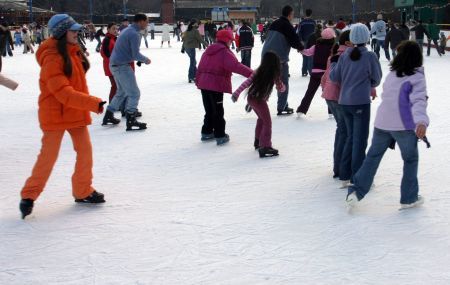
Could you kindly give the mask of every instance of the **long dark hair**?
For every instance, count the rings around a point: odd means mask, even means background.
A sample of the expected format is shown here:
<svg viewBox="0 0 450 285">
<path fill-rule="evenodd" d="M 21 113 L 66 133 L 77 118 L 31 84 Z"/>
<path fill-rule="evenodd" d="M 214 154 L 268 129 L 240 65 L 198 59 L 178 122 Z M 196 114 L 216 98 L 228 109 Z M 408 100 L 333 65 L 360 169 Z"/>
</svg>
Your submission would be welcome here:
<svg viewBox="0 0 450 285">
<path fill-rule="evenodd" d="M 340 46 L 346 44 L 346 42 L 350 42 L 350 30 L 347 30 L 341 34 L 339 38 L 339 42 L 334 45 L 333 50 L 333 55 L 336 55 L 338 51 Z"/>
<path fill-rule="evenodd" d="M 253 82 L 249 89 L 248 94 L 249 97 L 254 99 L 261 100 L 265 100 L 269 97 L 273 90 L 274 82 L 280 78 L 281 74 L 281 65 L 279 57 L 275 53 L 271 52 L 268 52 L 263 56 L 260 67 L 257 69 L 253 79 Z"/>
<path fill-rule="evenodd" d="M 64 73 L 67 77 L 71 77 L 72 75 L 73 68 L 72 63 L 72 61 L 68 52 L 68 45 L 65 33 L 62 37 L 57 40 L 57 48 L 58 52 L 61 56 L 63 59 L 63 64 L 64 62 L 63 69 Z M 85 72 L 89 71 L 90 65 L 90 64 L 86 56 L 83 52 L 80 51 L 78 55 L 79 55 Z"/>
<path fill-rule="evenodd" d="M 397 48 L 398 53 L 391 64 L 391 71 L 396 71 L 397 77 L 410 76 L 415 74 L 415 70 L 423 65 L 423 56 L 419 46 L 416 42 L 410 41 L 403 41 Z"/>
</svg>

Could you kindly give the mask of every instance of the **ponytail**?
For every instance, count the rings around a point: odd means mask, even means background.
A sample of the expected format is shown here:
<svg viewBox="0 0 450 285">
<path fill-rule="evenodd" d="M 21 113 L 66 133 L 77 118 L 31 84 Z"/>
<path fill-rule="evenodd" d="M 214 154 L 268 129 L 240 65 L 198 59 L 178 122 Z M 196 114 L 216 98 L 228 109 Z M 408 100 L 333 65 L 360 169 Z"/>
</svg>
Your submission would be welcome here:
<svg viewBox="0 0 450 285">
<path fill-rule="evenodd" d="M 338 52 L 340 45 L 337 43 L 335 43 L 332 49 L 332 55 L 336 55 Z"/>
<path fill-rule="evenodd" d="M 362 55 L 360 50 L 359 47 L 362 47 L 366 45 L 364 44 L 360 44 L 356 46 L 355 46 L 352 51 L 350 55 L 350 59 L 353 61 L 359 61 Z"/>
</svg>

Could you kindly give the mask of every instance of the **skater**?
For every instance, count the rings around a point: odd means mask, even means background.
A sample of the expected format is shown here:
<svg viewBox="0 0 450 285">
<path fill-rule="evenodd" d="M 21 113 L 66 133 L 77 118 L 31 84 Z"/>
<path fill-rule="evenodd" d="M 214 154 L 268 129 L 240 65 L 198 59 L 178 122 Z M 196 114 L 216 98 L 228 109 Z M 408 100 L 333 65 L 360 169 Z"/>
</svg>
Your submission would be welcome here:
<svg viewBox="0 0 450 285">
<path fill-rule="evenodd" d="M 14 35 L 15 45 L 17 47 L 21 47 L 22 45 L 22 35 L 20 31 L 21 30 L 17 28 L 15 31 Z"/>
<path fill-rule="evenodd" d="M 439 56 L 442 56 L 442 54 L 440 50 L 438 42 L 439 40 L 439 36 L 440 30 L 438 26 L 436 25 L 432 19 L 430 19 L 429 23 L 426 28 L 428 32 L 429 36 L 428 35 L 427 55 L 428 56 L 430 56 L 431 52 L 431 43 L 433 42 L 435 47 L 437 51 Z"/>
<path fill-rule="evenodd" d="M 371 34 L 374 34 L 376 38 L 376 43 L 375 52 L 376 54 L 378 59 L 380 59 L 380 52 L 381 48 L 383 48 L 385 52 L 385 56 L 388 61 L 390 61 L 390 56 L 389 51 L 386 47 L 385 44 L 385 40 L 387 32 L 387 28 L 386 23 L 383 19 L 383 15 L 379 14 L 377 17 L 377 22 L 376 22 L 371 30 Z"/>
<path fill-rule="evenodd" d="M 254 148 L 259 151 L 260 158 L 279 156 L 279 150 L 272 148 L 272 122 L 269 108 L 267 102 L 272 92 L 274 85 L 276 85 L 276 89 L 282 92 L 284 91 L 285 87 L 281 80 L 281 64 L 279 58 L 275 53 L 267 52 L 264 56 L 258 69 L 233 93 L 232 98 L 233 102 L 237 102 L 240 95 L 245 89 L 249 88 L 247 101 L 257 115 L 258 117 L 255 134 Z"/>
<path fill-rule="evenodd" d="M 155 25 L 152 21 L 149 25 L 148 29 L 146 30 L 148 31 L 149 28 L 150 32 L 151 40 L 155 40 Z M 148 44 L 146 44 L 147 49 L 148 48 Z"/>
<path fill-rule="evenodd" d="M 168 47 L 171 48 L 170 37 L 170 26 L 166 23 L 164 23 L 162 27 L 162 33 L 161 48 L 163 48 L 164 42 L 168 42 Z"/>
<path fill-rule="evenodd" d="M 74 21 L 71 17 L 65 14 L 57 14 L 51 18 L 48 25 L 53 37 L 42 44 L 37 53 L 37 60 L 41 68 L 40 81 L 39 116 L 40 126 L 43 132 L 42 147 L 31 176 L 26 182 L 22 190 L 20 208 L 23 218 L 31 214 L 35 202 L 44 189 L 58 156 L 62 140 L 66 130 L 70 135 L 77 155 L 75 171 L 72 177 L 72 193 L 77 203 L 105 203 L 104 195 L 96 191 L 92 186 L 92 166 L 93 162 L 91 142 L 87 126 L 91 124 L 90 112 L 101 114 L 105 103 L 99 98 L 89 95 L 85 74 L 89 68 L 89 63 L 86 57 L 81 53 L 78 45 L 77 34 L 82 26 Z"/>
<path fill-rule="evenodd" d="M 24 44 L 24 49 L 23 54 L 27 54 L 30 50 L 32 54 L 34 54 L 34 50 L 31 43 L 31 38 L 30 33 L 25 27 L 22 31 L 22 37 Z"/>
<path fill-rule="evenodd" d="M 307 44 L 311 35 L 313 35 L 316 29 L 316 21 L 311 18 L 313 11 L 310 9 L 306 9 L 305 14 L 306 12 L 306 17 L 301 21 L 298 27 L 298 31 L 297 32 L 302 43 L 306 48 L 310 48 L 307 45 Z M 312 61 L 313 59 L 307 56 L 303 55 L 302 72 L 302 77 L 305 77 L 312 74 Z"/>
<path fill-rule="evenodd" d="M 371 37 L 368 28 L 362 24 L 354 24 L 351 29 L 350 36 L 350 41 L 355 46 L 347 50 L 340 56 L 338 55 L 332 57 L 330 80 L 339 84 L 341 88 L 339 99 L 339 103 L 342 107 L 347 133 L 347 138 L 343 152 L 339 174 L 344 187 L 348 185 L 353 181 L 354 175 L 359 169 L 365 157 L 365 154 L 369 132 L 371 101 L 371 89 L 379 85 L 382 78 L 382 72 L 380 64 L 376 54 L 367 50 L 366 45 Z"/>
<path fill-rule="evenodd" d="M 448 40 L 445 36 L 444 32 L 441 32 L 440 35 L 439 45 L 441 50 L 441 53 L 444 54 L 445 54 L 446 50 L 446 48 Z"/>
<path fill-rule="evenodd" d="M 147 49 L 149 47 L 148 45 L 148 41 L 147 39 L 149 31 L 148 32 L 149 27 L 147 26 L 144 30 L 140 31 L 141 37 L 144 41 L 144 43 Z"/>
<path fill-rule="evenodd" d="M 231 79 L 232 73 L 237 73 L 249 78 L 253 72 L 252 70 L 239 62 L 236 57 L 230 49 L 231 43 L 234 39 L 233 35 L 230 31 L 224 30 L 220 30 L 216 36 L 217 42 L 209 46 L 202 56 L 198 69 L 196 79 L 196 86 L 201 90 L 203 103 L 205 111 L 204 123 L 201 133 L 201 140 L 205 142 L 216 139 L 217 145 L 222 145 L 228 143 L 230 139 L 229 135 L 225 133 L 225 127 L 226 123 L 224 117 L 223 99 L 224 93 L 232 93 L 232 84 Z"/>
<path fill-rule="evenodd" d="M 122 23 L 119 28 L 119 34 L 127 28 L 128 28 L 130 24 L 128 18 L 124 18 L 122 21 Z"/>
<path fill-rule="evenodd" d="M 14 50 L 14 43 L 9 26 L 7 23 L 3 23 L 5 24 L 0 25 L 0 46 L 1 56 L 6 57 L 6 55 L 13 56 L 12 50 Z"/>
<path fill-rule="evenodd" d="M 423 67 L 423 56 L 417 42 L 407 41 L 401 44 L 398 49 L 398 54 L 391 65 L 391 71 L 388 75 L 383 86 L 382 101 L 377 113 L 372 143 L 365 160 L 360 169 L 354 177 L 354 185 L 349 187 L 348 192 L 347 202 L 350 207 L 354 206 L 367 195 L 371 188 L 378 168 L 383 156 L 389 147 L 393 148 L 398 144 L 404 162 L 400 204 L 402 209 L 412 208 L 423 204 L 424 200 L 419 194 L 419 186 L 417 177 L 419 160 L 418 149 L 418 138 L 428 142 L 426 134 L 429 123 L 429 118 L 427 114 L 427 97 L 426 80 Z"/>
<path fill-rule="evenodd" d="M 303 50 L 304 48 L 291 22 L 294 18 L 294 11 L 292 7 L 288 5 L 283 8 L 281 17 L 270 25 L 270 29 L 267 36 L 262 52 L 262 56 L 267 52 L 271 51 L 276 53 L 279 56 L 282 67 L 281 66 L 282 80 L 286 88 L 284 92 L 278 92 L 277 112 L 277 116 L 290 115 L 294 113 L 293 109 L 289 107 L 288 101 L 289 89 L 289 56 L 291 48 L 295 48 L 299 51 Z"/>
<path fill-rule="evenodd" d="M 189 24 L 187 31 L 183 35 L 183 49 L 190 58 L 190 64 L 188 74 L 188 82 L 191 83 L 195 82 L 195 77 L 197 72 L 196 49 L 202 45 L 207 46 L 206 42 L 203 39 L 199 32 L 197 23 L 194 21 Z"/>
<path fill-rule="evenodd" d="M 96 47 L 96 52 L 100 52 L 102 42 L 101 37 L 105 37 L 105 33 L 103 31 L 103 27 L 100 27 L 100 29 L 96 31 L 95 36 L 94 36 L 98 43 Z"/>
<path fill-rule="evenodd" d="M 430 35 L 426 28 L 423 25 L 423 24 L 422 20 L 419 20 L 417 24 L 410 30 L 413 32 L 414 32 L 416 44 L 417 43 L 421 49 L 421 50 L 423 54 L 423 49 L 425 34 L 429 40 L 431 36 Z"/>
<path fill-rule="evenodd" d="M 237 51 L 241 53 L 241 63 L 245 65 L 250 68 L 251 68 L 252 49 L 253 49 L 254 45 L 254 36 L 252 28 L 251 28 L 247 22 L 243 21 L 242 26 L 238 29 L 236 37 L 236 41 Z"/>
<path fill-rule="evenodd" d="M 134 23 L 124 30 L 122 32 L 118 38 L 115 45 L 110 58 L 110 69 L 117 84 L 117 90 L 116 94 L 109 105 L 105 114 L 102 125 L 116 125 L 120 123 L 120 120 L 114 118 L 114 112 L 119 111 L 124 101 L 126 101 L 125 113 L 127 120 L 127 131 L 139 130 L 143 130 L 147 128 L 147 124 L 138 122 L 136 118 L 142 115 L 138 110 L 138 106 L 140 98 L 140 92 L 134 71 L 134 60 L 148 65 L 152 62 L 138 51 L 141 43 L 140 35 L 140 31 L 146 28 L 148 24 L 148 17 L 144 14 L 136 14 L 134 17 Z"/>
<path fill-rule="evenodd" d="M 397 24 L 391 24 L 391 29 L 387 34 L 385 40 L 385 48 L 387 49 L 391 48 L 393 58 L 394 57 L 395 57 L 397 52 L 396 51 L 401 42 L 408 39 L 402 31 L 398 28 Z"/>
<path fill-rule="evenodd" d="M 309 57 L 312 57 L 313 61 L 312 70 L 309 85 L 304 97 L 301 103 L 297 109 L 297 113 L 299 118 L 305 117 L 310 107 L 312 101 L 320 85 L 322 77 L 326 71 L 327 65 L 327 60 L 331 53 L 332 48 L 335 43 L 335 39 L 336 35 L 333 29 L 328 28 L 322 31 L 321 36 L 317 41 L 310 49 L 306 49 L 302 51 L 302 55 Z"/>
<path fill-rule="evenodd" d="M 109 77 L 111 84 L 110 92 L 109 97 L 109 105 L 116 94 L 117 90 L 117 85 L 113 76 L 110 69 L 110 58 L 116 42 L 118 34 L 118 26 L 114 23 L 110 23 L 107 27 L 107 33 L 102 43 L 101 50 L 101 55 L 103 59 L 103 66 L 105 75 Z"/>
</svg>

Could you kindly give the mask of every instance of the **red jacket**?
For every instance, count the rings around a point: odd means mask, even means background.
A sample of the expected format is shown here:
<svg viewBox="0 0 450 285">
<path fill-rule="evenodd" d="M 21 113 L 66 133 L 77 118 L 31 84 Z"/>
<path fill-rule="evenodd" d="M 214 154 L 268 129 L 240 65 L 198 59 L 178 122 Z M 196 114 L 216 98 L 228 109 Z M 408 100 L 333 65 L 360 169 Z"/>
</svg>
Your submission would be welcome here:
<svg viewBox="0 0 450 285">
<path fill-rule="evenodd" d="M 218 42 L 208 47 L 204 53 L 199 64 L 196 77 L 196 84 L 199 89 L 232 94 L 232 85 L 231 78 L 233 72 L 249 78 L 253 72 L 251 69 L 240 63 L 236 57 L 228 47 L 224 43 Z"/>
<path fill-rule="evenodd" d="M 105 75 L 109 77 L 113 75 L 112 74 L 109 67 L 110 60 L 109 59 L 111 55 L 114 48 L 117 37 L 109 33 L 107 33 L 102 43 L 101 51 L 101 55 L 103 59 L 103 64 Z"/>
</svg>

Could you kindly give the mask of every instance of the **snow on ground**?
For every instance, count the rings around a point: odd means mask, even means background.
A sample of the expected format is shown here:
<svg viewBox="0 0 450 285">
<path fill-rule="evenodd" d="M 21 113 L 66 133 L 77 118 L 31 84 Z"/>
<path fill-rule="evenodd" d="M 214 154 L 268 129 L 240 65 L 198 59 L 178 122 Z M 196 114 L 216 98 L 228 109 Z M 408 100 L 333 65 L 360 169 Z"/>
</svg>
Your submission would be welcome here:
<svg viewBox="0 0 450 285">
<path fill-rule="evenodd" d="M 307 121 L 298 121 L 294 117 L 274 118 L 273 144 L 280 149 L 281 157 L 261 161 L 252 149 L 255 115 L 244 113 L 244 101 L 234 105 L 227 95 L 225 101 L 227 128 L 232 143 L 220 148 L 213 143 L 204 144 L 199 141 L 203 112 L 201 98 L 195 86 L 187 84 L 188 57 L 180 53 L 180 44 L 175 43 L 173 49 L 160 49 L 158 42 L 153 41 L 150 48 L 142 51 L 153 59 L 152 65 L 137 69 L 142 95 L 140 107 L 150 127 L 145 133 L 125 133 L 124 121 L 118 128 L 101 128 L 101 116 L 95 116 L 91 130 L 95 159 L 95 187 L 106 195 L 107 204 L 97 207 L 75 205 L 71 196 L 70 178 L 75 158 L 70 139 L 66 136 L 53 174 L 31 217 L 25 221 L 20 220 L 18 206 L 20 189 L 30 173 L 40 146 L 41 133 L 37 122 L 38 67 L 33 56 L 16 51 L 15 56 L 4 60 L 4 74 L 21 81 L 20 89 L 14 94 L 2 88 L 0 115 L 0 163 L 0 284 L 348 284 L 450 284 L 450 248 L 449 138 L 448 109 L 449 57 L 439 59 L 435 51 L 425 62 L 429 89 L 431 125 L 429 137 L 433 146 L 429 151 L 421 143 L 420 184 L 426 203 L 423 208 L 399 212 L 399 188 L 402 162 L 398 151 L 387 153 L 375 182 L 376 187 L 358 209 L 349 215 L 344 206 L 345 193 L 331 177 L 331 155 L 335 123 L 327 118 L 326 105 L 318 93 Z M 90 44 L 92 68 L 87 77 L 91 93 L 106 99 L 109 91 L 109 81 L 103 74 L 100 55 L 94 54 L 94 43 Z M 309 80 L 300 77 L 300 55 L 292 52 L 290 105 L 296 107 L 304 94 Z M 254 63 L 258 63 L 261 45 L 254 52 Z M 235 88 L 244 79 L 236 75 L 233 79 Z M 272 112 L 277 108 L 275 95 L 270 101 Z M 383 70 L 387 72 L 389 63 L 382 58 Z M 374 102 L 373 115 L 379 102 Z"/>
</svg>

